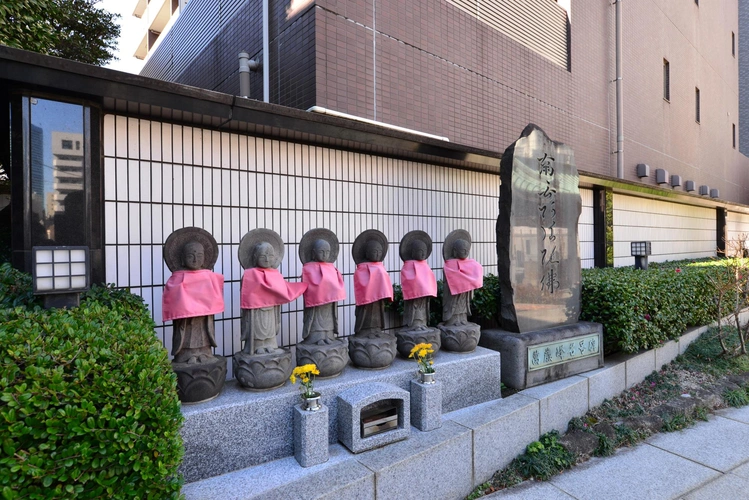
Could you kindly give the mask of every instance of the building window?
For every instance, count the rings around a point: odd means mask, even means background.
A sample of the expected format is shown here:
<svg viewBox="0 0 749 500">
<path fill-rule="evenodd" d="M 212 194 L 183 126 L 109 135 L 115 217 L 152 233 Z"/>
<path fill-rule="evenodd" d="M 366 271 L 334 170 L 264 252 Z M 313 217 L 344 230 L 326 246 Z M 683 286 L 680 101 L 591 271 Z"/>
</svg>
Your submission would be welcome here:
<svg viewBox="0 0 749 500">
<path fill-rule="evenodd" d="M 72 150 L 73 148 L 73 141 L 71 140 L 62 140 L 62 142 L 61 149 Z"/>
<path fill-rule="evenodd" d="M 732 54 L 734 58 L 736 54 L 735 45 L 735 33 L 733 32 L 732 31 L 731 36 Z"/>
<path fill-rule="evenodd" d="M 666 101 L 670 101 L 670 67 L 669 62 L 665 59 L 663 59 L 663 97 Z"/>
<path fill-rule="evenodd" d="M 732 127 L 732 143 L 734 150 L 736 147 L 736 124 L 733 124 Z"/>
<path fill-rule="evenodd" d="M 700 92 L 699 88 L 695 88 L 695 119 L 697 123 L 700 123 Z"/>
</svg>

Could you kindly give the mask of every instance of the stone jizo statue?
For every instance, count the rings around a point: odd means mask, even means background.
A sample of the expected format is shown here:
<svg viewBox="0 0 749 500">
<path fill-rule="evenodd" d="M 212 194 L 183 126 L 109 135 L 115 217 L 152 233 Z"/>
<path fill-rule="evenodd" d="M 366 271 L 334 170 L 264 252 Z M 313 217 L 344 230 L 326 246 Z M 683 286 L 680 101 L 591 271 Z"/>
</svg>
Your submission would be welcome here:
<svg viewBox="0 0 749 500">
<path fill-rule="evenodd" d="M 176 231 L 169 236 L 164 246 L 164 258 L 172 274 L 165 285 L 162 300 L 163 321 L 173 321 L 172 353 L 174 357 L 172 363 L 178 378 L 178 391 L 182 402 L 197 402 L 215 397 L 222 388 L 226 373 L 226 359 L 212 355 L 216 346 L 214 315 L 224 311 L 223 287 L 225 278 L 211 270 L 217 260 L 218 248 L 214 238 L 207 232 L 199 228 L 187 227 Z"/>
<path fill-rule="evenodd" d="M 471 242 L 470 234 L 463 230 L 455 230 L 449 234 L 445 241 L 443 248 L 445 284 L 443 294 L 443 307 L 442 322 L 438 326 L 442 333 L 442 345 L 444 349 L 459 352 L 469 352 L 474 350 L 478 342 L 480 334 L 480 326 L 467 320 L 471 313 L 470 304 L 474 290 L 483 286 L 483 270 L 481 265 L 469 257 Z"/>
<path fill-rule="evenodd" d="M 396 341 L 394 333 L 385 332 L 384 301 L 393 299 L 392 284 L 383 263 L 388 247 L 388 241 L 384 234 L 376 230 L 366 230 L 355 239 L 352 250 L 353 259 L 357 265 L 354 275 L 354 286 L 356 305 L 355 335 L 349 338 L 349 356 L 355 366 L 368 369 L 378 369 L 390 366 L 396 354 Z"/>
<path fill-rule="evenodd" d="M 443 320 L 446 325 L 468 325 L 468 317 L 471 313 L 470 304 L 473 297 L 473 290 L 483 285 L 483 270 L 480 264 L 472 259 L 468 259 L 470 248 L 470 243 L 463 239 L 457 239 L 454 243 L 450 259 L 446 260 L 445 274 L 447 281 L 443 298 L 444 307 L 443 312 Z M 458 291 L 468 289 L 464 291 Z"/>
<path fill-rule="evenodd" d="M 354 259 L 357 265 L 354 277 L 354 284 L 356 303 L 355 314 L 356 318 L 354 330 L 357 335 L 377 335 L 381 333 L 385 325 L 384 314 L 384 301 L 393 299 L 393 293 L 392 284 L 382 262 L 386 256 L 387 241 L 383 234 L 374 230 L 369 230 L 361 234 L 357 239 L 365 238 L 358 247 L 355 242 Z"/>
<path fill-rule="evenodd" d="M 243 352 L 247 354 L 267 354 L 284 352 L 278 346 L 276 339 L 281 327 L 280 306 L 296 299 L 306 290 L 307 285 L 300 283 L 290 283 L 285 280 L 278 270 L 284 251 L 282 239 L 275 232 L 265 229 L 257 229 L 246 234 L 240 245 L 240 263 L 247 266 L 243 275 L 240 298 L 242 320 L 241 325 L 241 340 L 245 341 Z"/>
<path fill-rule="evenodd" d="M 314 363 L 320 371 L 319 378 L 330 378 L 339 375 L 348 364 L 348 341 L 338 338 L 338 302 L 346 298 L 346 291 L 342 275 L 334 265 L 339 251 L 339 243 L 335 234 L 327 229 L 318 228 L 306 232 L 299 244 L 299 257 L 303 264 L 302 275 L 302 282 L 308 286 L 304 294 L 303 339 L 296 347 L 297 366 Z"/>
<path fill-rule="evenodd" d="M 435 352 L 439 350 L 441 341 L 440 331 L 429 326 L 430 308 L 430 302 L 432 298 L 437 296 L 437 283 L 433 272 L 426 260 L 431 255 L 432 247 L 432 240 L 426 232 L 417 230 L 408 232 L 401 240 L 399 250 L 400 257 L 403 262 L 400 274 L 404 305 L 403 327 L 396 332 L 398 351 L 402 357 L 408 357 L 413 347 L 418 344 L 431 344 Z"/>
<path fill-rule="evenodd" d="M 400 253 L 401 258 L 404 262 L 401 272 L 401 284 L 404 301 L 404 323 L 410 331 L 424 331 L 431 330 L 428 326 L 430 311 L 430 303 L 431 297 L 437 297 L 437 288 L 436 279 L 433 272 L 426 261 L 431 253 L 432 242 L 430 237 L 423 231 L 411 231 L 401 240 Z"/>
<path fill-rule="evenodd" d="M 207 262 L 205 245 L 198 240 L 199 228 L 187 228 L 187 232 L 180 233 L 176 232 L 177 238 L 167 240 L 164 251 L 168 266 L 173 272 L 166 284 L 162 300 L 163 321 L 173 321 L 173 341 L 172 354 L 176 363 L 196 363 L 208 361 L 213 357 L 212 347 L 216 347 L 215 336 L 214 315 L 224 311 L 223 289 L 224 277 L 210 270 L 216 260 L 217 250 L 211 252 L 211 258 Z M 193 238 L 183 242 L 176 240 L 180 236 Z M 206 240 L 206 235 L 200 235 L 202 240 Z"/>
<path fill-rule="evenodd" d="M 346 299 L 346 292 L 342 275 L 333 264 L 337 256 L 339 245 L 335 234 L 325 229 L 315 229 L 305 234 L 300 245 L 300 258 L 303 262 L 302 281 L 309 286 L 303 295 L 305 303 L 303 329 L 303 343 L 310 344 L 331 344 L 337 340 L 338 328 L 337 302 Z"/>
<path fill-rule="evenodd" d="M 279 234 L 267 229 L 256 229 L 247 233 L 241 240 L 238 255 L 240 263 L 245 270 L 242 278 L 240 298 L 241 314 L 241 340 L 245 342 L 242 350 L 234 354 L 234 374 L 241 387 L 259 391 L 271 389 L 283 385 L 291 373 L 291 352 L 287 349 L 278 348 L 277 337 L 281 328 L 281 315 L 280 306 L 296 299 L 306 290 L 307 285 L 303 283 L 291 283 L 286 281 L 278 270 L 284 253 L 284 245 Z"/>
</svg>

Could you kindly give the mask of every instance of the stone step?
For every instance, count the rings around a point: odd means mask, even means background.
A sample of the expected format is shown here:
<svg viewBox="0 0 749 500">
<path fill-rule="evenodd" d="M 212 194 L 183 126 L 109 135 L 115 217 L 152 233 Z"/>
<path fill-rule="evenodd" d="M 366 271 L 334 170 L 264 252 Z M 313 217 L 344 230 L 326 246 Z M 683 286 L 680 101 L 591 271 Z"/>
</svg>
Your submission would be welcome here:
<svg viewBox="0 0 749 500">
<path fill-rule="evenodd" d="M 292 456 L 255 466 L 184 485 L 182 492 L 188 500 L 204 500 L 220 498 L 224 500 L 274 499 L 278 500 L 408 498 L 448 499 L 463 498 L 472 491 L 471 430 L 445 419 L 441 428 L 428 432 L 422 432 L 412 427 L 408 439 L 380 448 L 355 455 L 339 444 L 329 446 L 329 462 L 306 468 L 301 467 Z"/>
<path fill-rule="evenodd" d="M 293 408 L 299 401 L 299 388 L 288 383 L 283 387 L 263 393 L 244 391 L 233 381 L 227 383 L 221 395 L 214 400 L 196 405 L 183 405 L 182 412 L 185 418 L 182 433 L 185 449 L 184 459 L 180 470 L 188 483 L 246 468 L 293 455 Z M 497 352 L 478 347 L 474 352 L 463 354 L 440 351 L 435 358 L 438 379 L 442 385 L 443 414 L 452 411 L 500 398 L 500 356 Z M 316 381 L 314 388 L 322 394 L 322 403 L 329 408 L 329 443 L 338 443 L 337 395 L 360 384 L 374 382 L 391 384 L 408 391 L 417 371 L 415 361 L 397 358 L 389 368 L 375 371 L 346 367 L 341 376 L 333 379 Z"/>
</svg>

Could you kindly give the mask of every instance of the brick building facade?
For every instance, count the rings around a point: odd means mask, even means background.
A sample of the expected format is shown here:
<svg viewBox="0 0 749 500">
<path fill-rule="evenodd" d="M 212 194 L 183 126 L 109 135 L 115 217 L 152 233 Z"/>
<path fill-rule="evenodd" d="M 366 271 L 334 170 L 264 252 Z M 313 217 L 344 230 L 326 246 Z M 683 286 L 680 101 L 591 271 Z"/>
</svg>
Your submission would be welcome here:
<svg viewBox="0 0 749 500">
<path fill-rule="evenodd" d="M 554 138 L 573 146 L 580 170 L 605 177 L 616 177 L 615 55 L 614 6 L 608 2 L 571 1 L 569 16 L 568 59 L 566 67 L 540 54 L 537 46 L 521 41 L 461 8 L 462 0 L 420 0 L 409 2 L 387 0 L 270 2 L 270 101 L 303 109 L 316 106 L 447 137 L 454 142 L 501 153 L 530 121 L 537 124 Z M 721 199 L 748 204 L 749 192 L 744 186 L 749 161 L 739 150 L 739 2 L 664 4 L 655 0 L 631 0 L 623 6 L 624 179 L 657 186 L 655 176 L 639 180 L 634 169 L 641 162 L 703 185 L 718 189 Z M 238 93 L 237 53 L 244 50 L 259 61 L 262 57 L 261 2 L 248 0 L 221 0 L 217 2 L 194 0 L 147 63 L 141 74 L 233 94 Z M 547 19 L 524 19 L 529 32 L 550 30 Z M 262 77 L 253 73 L 251 97 L 262 98 Z M 533 11 L 533 0 L 518 2 L 488 2 L 486 8 L 515 4 Z M 664 99 L 664 63 L 669 63 L 669 99 Z M 698 89 L 700 116 L 696 116 Z"/>
</svg>

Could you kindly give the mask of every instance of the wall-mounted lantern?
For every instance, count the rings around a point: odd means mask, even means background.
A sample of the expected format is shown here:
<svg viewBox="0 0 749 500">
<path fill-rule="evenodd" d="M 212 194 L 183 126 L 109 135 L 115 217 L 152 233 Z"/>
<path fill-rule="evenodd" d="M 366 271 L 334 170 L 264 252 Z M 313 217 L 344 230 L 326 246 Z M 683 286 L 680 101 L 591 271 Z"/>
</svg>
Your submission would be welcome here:
<svg viewBox="0 0 749 500">
<path fill-rule="evenodd" d="M 695 182 L 691 180 L 687 180 L 684 185 L 684 187 L 685 191 L 690 192 L 692 192 L 696 190 L 695 186 Z"/>
<path fill-rule="evenodd" d="M 639 242 L 631 242 L 631 255 L 635 257 L 635 269 L 647 270 L 648 266 L 648 256 L 651 255 L 651 241 L 641 241 Z"/>
<path fill-rule="evenodd" d="M 701 185 L 699 188 L 699 193 L 700 195 L 705 196 L 709 195 L 710 189 L 710 187 L 706 185 Z"/>
<path fill-rule="evenodd" d="M 48 247 L 38 246 L 32 248 L 33 270 L 33 293 L 39 295 L 44 295 L 44 308 L 66 308 L 79 306 L 81 292 L 88 290 L 90 278 L 89 270 L 88 247 L 84 246 L 54 246 Z"/>
<path fill-rule="evenodd" d="M 713 198 L 719 198 L 719 189 L 717 188 L 713 188 L 711 189 L 710 190 L 710 197 Z"/>
<path fill-rule="evenodd" d="M 674 188 L 682 186 L 682 177 L 679 175 L 671 175 L 671 178 L 670 183 L 672 188 Z"/>
</svg>

